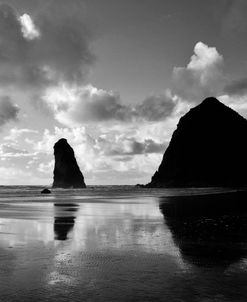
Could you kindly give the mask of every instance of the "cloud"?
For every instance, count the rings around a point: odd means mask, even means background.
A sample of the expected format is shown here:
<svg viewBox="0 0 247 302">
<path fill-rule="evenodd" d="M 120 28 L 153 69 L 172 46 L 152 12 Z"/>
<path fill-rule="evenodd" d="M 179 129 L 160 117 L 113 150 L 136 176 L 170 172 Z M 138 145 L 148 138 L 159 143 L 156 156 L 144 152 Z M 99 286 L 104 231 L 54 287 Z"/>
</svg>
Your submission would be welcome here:
<svg viewBox="0 0 247 302">
<path fill-rule="evenodd" d="M 86 131 L 85 127 L 75 127 L 72 129 L 55 127 L 53 133 L 48 129 L 44 130 L 42 135 L 38 142 L 33 142 L 33 147 L 35 151 L 49 154 L 53 154 L 53 147 L 54 145 L 60 138 L 65 137 L 68 141 L 70 143 L 73 145 L 83 144 L 88 141 L 88 143 L 90 139 L 89 137 L 86 133 Z"/>
<path fill-rule="evenodd" d="M 37 61 L 41 61 L 46 66 L 53 72 L 57 73 L 57 78 L 70 82 L 81 82 L 87 73 L 88 69 L 93 63 L 95 59 L 90 46 L 91 38 L 91 34 L 84 21 L 84 7 L 81 0 L 74 0 L 70 1 L 52 1 L 46 8 L 44 12 L 37 16 L 37 24 L 39 27 L 41 32 L 41 36 L 35 49 L 35 59 L 37 56 Z"/>
<path fill-rule="evenodd" d="M 163 120 L 163 121 L 171 115 L 176 107 L 176 103 L 167 92 L 167 94 L 147 97 L 141 104 L 134 106 L 128 105 L 124 105 L 121 100 L 119 95 L 111 91 L 96 88 L 91 85 L 81 86 L 69 86 L 64 84 L 56 87 L 50 87 L 42 97 L 43 101 L 47 104 L 48 108 L 52 111 L 56 119 L 62 124 L 71 127 L 91 122 L 101 122 L 116 121 L 123 122 L 148 121 L 155 122 Z"/>
<path fill-rule="evenodd" d="M 5 153 L 12 154 L 26 154 L 29 153 L 25 150 L 22 150 L 17 148 L 14 146 L 10 144 L 1 144 L 0 147 L 1 153 L 7 154 Z"/>
<path fill-rule="evenodd" d="M 243 78 L 243 79 L 236 80 L 228 84 L 224 87 L 224 92 L 229 95 L 232 96 L 243 96 L 247 94 L 247 78 Z"/>
<path fill-rule="evenodd" d="M 191 102 L 200 102 L 204 98 L 209 96 L 218 95 L 221 91 L 222 84 L 223 78 L 222 74 L 223 62 L 223 58 L 214 47 L 210 47 L 205 44 L 199 41 L 194 48 L 194 53 L 186 67 L 175 67 L 173 71 L 172 79 L 173 87 L 172 92 L 179 97 L 184 100 Z"/>
<path fill-rule="evenodd" d="M 111 91 L 106 91 L 102 89 L 98 89 L 90 85 L 79 87 L 70 87 L 62 84 L 61 86 L 48 89 L 43 97 L 43 99 L 54 114 L 56 119 L 61 123 L 65 125 L 71 126 L 89 122 L 116 120 L 122 121 L 130 119 L 130 113 L 131 109 L 120 103 L 120 97 Z"/>
<path fill-rule="evenodd" d="M 25 184 L 26 179 L 30 179 L 30 183 L 31 182 L 33 181 L 32 174 L 29 172 L 24 171 L 24 170 L 12 167 L 0 167 L 1 183 L 1 185 L 7 185 L 11 184 L 16 181 L 17 178 L 18 180 L 18 184 Z"/>
<path fill-rule="evenodd" d="M 165 149 L 164 144 L 162 144 L 158 143 L 151 139 L 145 139 L 143 142 L 139 141 L 132 137 L 133 138 L 127 138 L 123 141 L 117 147 L 112 145 L 112 149 L 109 150 L 107 154 L 109 156 L 114 156 L 133 155 L 147 154 L 156 153 L 163 153 Z"/>
<path fill-rule="evenodd" d="M 231 108 L 236 111 L 241 115 L 246 118 L 247 118 L 247 95 L 240 96 L 238 95 L 230 95 L 226 94 L 219 97 L 218 98 L 219 100 Z"/>
<path fill-rule="evenodd" d="M 52 85 L 60 81 L 75 82 L 81 82 L 88 71 L 88 69 L 94 61 L 94 56 L 91 51 L 90 46 L 91 36 L 86 26 L 82 21 L 83 11 L 79 1 L 73 0 L 68 3 L 64 1 L 59 2 L 53 1 L 47 3 L 46 9 L 37 13 L 34 17 L 26 13 L 20 16 L 11 6 L 4 4 L 0 4 L 0 84 L 11 85 L 28 85 L 33 88 L 34 86 L 39 87 L 45 85 Z"/>
<path fill-rule="evenodd" d="M 40 173 L 48 174 L 52 175 L 54 168 L 54 163 L 55 165 L 54 159 L 52 160 L 47 163 L 40 163 L 38 167 L 38 171 L 42 172 Z"/>
<path fill-rule="evenodd" d="M 11 100 L 8 96 L 3 96 L 5 97 L 1 97 L 0 102 L 0 126 L 2 126 L 8 122 L 11 121 L 17 121 L 18 118 L 19 108 L 17 105 L 13 104 Z"/>
<path fill-rule="evenodd" d="M 135 109 L 136 115 L 148 121 L 157 121 L 164 120 L 170 116 L 173 112 L 175 108 L 176 104 L 177 103 L 171 99 L 173 98 L 169 95 L 169 91 L 165 94 L 159 95 L 153 95 L 148 97 L 139 105 L 137 105 Z"/>
<path fill-rule="evenodd" d="M 10 128 L 9 135 L 5 136 L 4 139 L 5 140 L 7 140 L 16 142 L 18 138 L 19 138 L 25 134 L 36 134 L 40 133 L 36 130 L 23 128 L 20 129 L 16 128 L 12 128 L 11 130 Z"/>
<path fill-rule="evenodd" d="M 23 66 L 27 65 L 29 47 L 27 42 L 24 38 L 22 34 L 21 27 L 20 23 L 13 9 L 9 6 L 5 4 L 1 4 L 0 7 L 0 84 L 10 84 L 18 78 L 19 78 L 24 70 Z M 21 76 L 25 77 L 27 71 Z M 25 67 L 28 69 L 28 66 Z"/>
<path fill-rule="evenodd" d="M 24 38 L 25 38 L 28 40 L 32 40 L 36 38 L 40 37 L 40 33 L 38 29 L 36 27 L 31 17 L 27 14 L 23 14 L 19 19 L 21 24 L 21 30 L 23 34 Z"/>
<path fill-rule="evenodd" d="M 128 122 L 139 120 L 154 122 L 159 120 L 166 119 L 173 111 L 175 104 L 168 94 L 151 96 L 145 99 L 141 104 L 134 107 L 123 103 L 118 93 L 97 88 L 90 85 L 85 85 L 85 77 L 95 60 L 94 56 L 91 50 L 91 41 L 92 37 L 85 23 L 84 7 L 81 0 L 63 1 L 48 1 L 43 9 L 25 12 L 20 15 L 14 8 L 6 4 L 0 4 L 0 85 L 5 89 L 8 85 L 21 88 L 28 84 L 29 99 L 37 99 L 33 103 L 36 108 L 43 108 L 41 104 L 46 104 L 58 122 L 66 126 L 72 127 L 91 122 L 107 122 L 111 121 Z"/>
<path fill-rule="evenodd" d="M 13 158 L 17 158 L 32 157 L 36 155 L 36 153 L 29 153 L 27 150 L 21 149 L 12 144 L 1 144 L 0 147 L 0 153 L 1 159 Z"/>
</svg>

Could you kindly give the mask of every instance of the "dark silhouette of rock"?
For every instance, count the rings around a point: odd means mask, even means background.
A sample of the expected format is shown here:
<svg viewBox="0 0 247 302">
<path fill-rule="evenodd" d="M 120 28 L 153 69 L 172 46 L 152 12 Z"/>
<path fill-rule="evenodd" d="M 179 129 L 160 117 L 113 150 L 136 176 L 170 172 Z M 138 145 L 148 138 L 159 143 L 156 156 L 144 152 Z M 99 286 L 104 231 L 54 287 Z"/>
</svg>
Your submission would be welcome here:
<svg viewBox="0 0 247 302">
<path fill-rule="evenodd" d="M 54 178 L 53 187 L 68 188 L 84 188 L 86 187 L 83 176 L 79 168 L 75 157 L 74 152 L 70 145 L 68 143 L 66 139 L 62 138 L 62 139 L 55 143 L 54 148 L 55 163 L 54 174 Z"/>
<path fill-rule="evenodd" d="M 165 223 L 169 228 L 172 234 L 174 242 L 180 250 L 183 260 L 195 265 L 205 267 L 220 267 L 225 268 L 246 258 L 247 254 L 247 191 L 243 192 L 235 192 L 215 194 L 187 196 L 174 196 L 161 198 L 159 204 L 161 212 L 164 215 Z"/>
<path fill-rule="evenodd" d="M 247 143 L 247 120 L 245 119 L 236 112 L 223 104 L 216 99 L 212 97 L 206 99 L 200 104 L 192 109 L 180 119 L 177 128 L 173 134 L 169 145 L 163 157 L 160 167 L 153 176 L 151 181 L 146 187 L 189 187 L 212 186 L 235 187 L 247 185 Z"/>
<path fill-rule="evenodd" d="M 42 190 L 41 193 L 42 194 L 50 194 L 52 192 L 48 189 L 46 188 Z"/>
</svg>

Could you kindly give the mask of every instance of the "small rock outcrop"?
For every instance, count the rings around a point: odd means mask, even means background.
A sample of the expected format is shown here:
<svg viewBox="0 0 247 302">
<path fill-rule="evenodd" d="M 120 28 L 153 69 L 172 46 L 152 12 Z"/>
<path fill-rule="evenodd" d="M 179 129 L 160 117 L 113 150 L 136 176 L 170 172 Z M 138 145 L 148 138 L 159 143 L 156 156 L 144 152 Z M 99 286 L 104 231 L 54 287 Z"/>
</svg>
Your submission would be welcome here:
<svg viewBox="0 0 247 302">
<path fill-rule="evenodd" d="M 136 184 L 135 187 L 138 188 L 145 188 L 145 185 L 141 184 Z"/>
<path fill-rule="evenodd" d="M 46 188 L 42 190 L 41 193 L 42 194 L 50 194 L 52 192 L 48 189 Z"/>
<path fill-rule="evenodd" d="M 188 187 L 219 186 L 226 187 L 247 186 L 247 120 L 241 116 L 236 112 L 223 104 L 215 98 L 211 97 L 206 99 L 200 104 L 192 109 L 180 119 L 177 128 L 174 132 L 159 168 L 153 176 L 151 181 L 146 187 Z"/>
<path fill-rule="evenodd" d="M 57 142 L 55 143 L 54 148 L 55 164 L 54 171 L 54 175 L 53 188 L 84 188 L 86 187 L 83 176 L 79 168 L 72 147 L 68 143 L 66 139 L 62 138 Z"/>
</svg>

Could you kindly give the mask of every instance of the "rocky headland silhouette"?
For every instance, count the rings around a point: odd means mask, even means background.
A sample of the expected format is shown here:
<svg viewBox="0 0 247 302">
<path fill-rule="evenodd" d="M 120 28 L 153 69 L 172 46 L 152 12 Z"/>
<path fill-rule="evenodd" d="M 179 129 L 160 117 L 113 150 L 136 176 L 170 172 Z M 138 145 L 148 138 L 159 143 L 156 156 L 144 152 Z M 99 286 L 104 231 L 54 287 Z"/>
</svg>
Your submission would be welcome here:
<svg viewBox="0 0 247 302">
<path fill-rule="evenodd" d="M 68 143 L 66 139 L 63 138 L 55 143 L 54 148 L 55 164 L 54 171 L 54 175 L 53 188 L 85 188 L 86 186 L 84 181 L 84 177 L 80 170 L 75 157 L 74 152 L 72 148 Z"/>
<path fill-rule="evenodd" d="M 211 97 L 206 99 L 200 104 L 192 109 L 180 119 L 176 129 L 173 134 L 169 145 L 164 155 L 158 171 L 156 171 L 147 187 L 203 187 L 207 186 L 218 187 L 242 187 L 247 185 L 247 146 L 246 142 L 247 138 L 247 120 L 230 108 L 223 104 L 215 98 Z"/>
</svg>

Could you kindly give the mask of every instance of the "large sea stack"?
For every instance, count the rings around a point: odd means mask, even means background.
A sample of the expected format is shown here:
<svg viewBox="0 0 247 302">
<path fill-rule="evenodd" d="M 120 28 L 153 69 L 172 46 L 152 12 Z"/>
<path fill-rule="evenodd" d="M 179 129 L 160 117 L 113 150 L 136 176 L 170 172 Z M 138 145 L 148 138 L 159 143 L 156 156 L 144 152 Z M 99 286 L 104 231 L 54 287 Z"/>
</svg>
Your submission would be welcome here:
<svg viewBox="0 0 247 302">
<path fill-rule="evenodd" d="M 63 138 L 55 143 L 54 148 L 55 163 L 54 172 L 54 178 L 53 187 L 66 188 L 84 188 L 86 187 L 83 176 L 79 168 L 72 147 L 68 143 L 66 139 Z"/>
<path fill-rule="evenodd" d="M 247 186 L 247 120 L 230 108 L 221 103 L 215 98 L 211 97 L 206 99 L 200 104 L 192 109 L 180 119 L 176 129 L 173 134 L 169 145 L 163 157 L 160 167 L 153 176 L 151 181 L 146 187 L 198 187 L 209 186 L 234 187 Z"/>
</svg>

